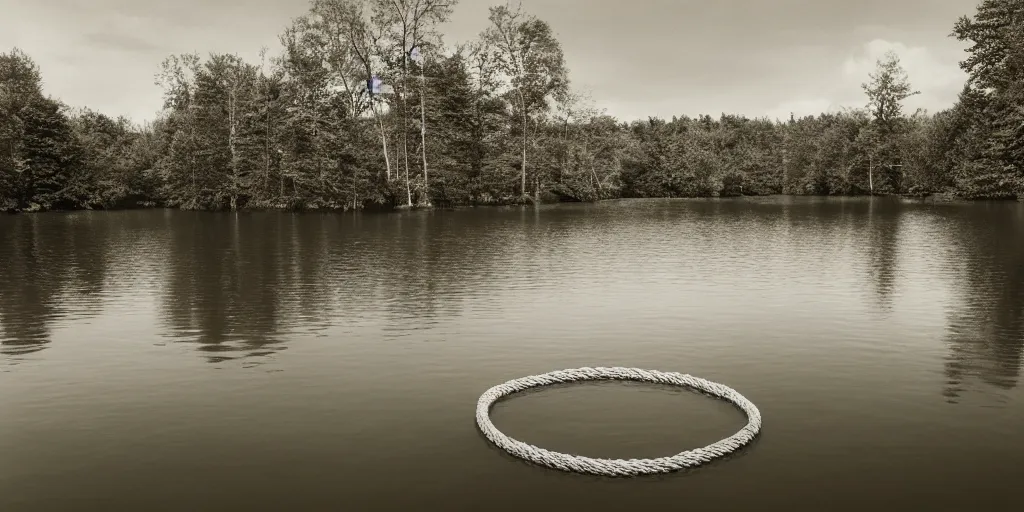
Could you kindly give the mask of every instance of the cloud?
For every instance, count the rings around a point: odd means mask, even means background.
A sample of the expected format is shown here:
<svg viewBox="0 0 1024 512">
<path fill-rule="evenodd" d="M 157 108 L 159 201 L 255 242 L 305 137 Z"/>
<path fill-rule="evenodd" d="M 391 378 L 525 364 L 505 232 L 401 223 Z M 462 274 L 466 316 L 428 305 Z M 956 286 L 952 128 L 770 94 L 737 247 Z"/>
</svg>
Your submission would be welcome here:
<svg viewBox="0 0 1024 512">
<path fill-rule="evenodd" d="M 875 70 L 878 61 L 890 50 L 896 53 L 908 75 L 912 87 L 921 93 L 904 101 L 906 113 L 911 113 L 920 107 L 933 113 L 952 106 L 967 77 L 959 67 L 958 60 L 960 56 L 955 50 L 939 51 L 927 47 L 907 45 L 901 42 L 874 39 L 851 50 L 846 58 L 835 68 L 820 74 L 817 92 L 808 94 L 804 97 L 789 99 L 766 111 L 768 118 L 788 119 L 790 111 L 797 116 L 839 111 L 845 108 L 859 108 L 864 106 L 866 99 L 861 85 L 870 80 L 869 74 Z"/>
<path fill-rule="evenodd" d="M 131 34 L 109 31 L 93 32 L 82 35 L 83 43 L 98 50 L 104 50 L 121 53 L 144 53 L 162 50 L 162 46 L 144 38 Z"/>
<path fill-rule="evenodd" d="M 951 85 L 962 85 L 965 76 L 963 72 L 955 61 L 951 62 L 949 58 L 941 58 L 935 55 L 927 47 L 911 47 L 899 42 L 891 42 L 880 39 L 876 39 L 867 43 L 843 63 L 843 71 L 846 76 L 855 77 L 865 77 L 875 69 L 876 62 L 888 52 L 893 51 L 899 56 L 901 63 L 910 76 L 912 80 L 931 87 L 947 87 Z"/>
<path fill-rule="evenodd" d="M 910 47 L 900 42 L 892 42 L 880 39 L 875 39 L 865 44 L 846 59 L 842 66 L 843 75 L 847 83 L 861 91 L 860 84 L 869 80 L 869 74 L 875 70 L 876 64 L 888 51 L 893 51 L 899 56 L 901 64 L 907 73 L 913 89 L 920 91 L 919 95 L 910 98 L 904 103 L 909 110 L 924 108 L 933 112 L 953 105 L 967 77 L 959 67 L 958 60 L 959 56 L 951 52 L 939 53 L 924 47 Z"/>
</svg>

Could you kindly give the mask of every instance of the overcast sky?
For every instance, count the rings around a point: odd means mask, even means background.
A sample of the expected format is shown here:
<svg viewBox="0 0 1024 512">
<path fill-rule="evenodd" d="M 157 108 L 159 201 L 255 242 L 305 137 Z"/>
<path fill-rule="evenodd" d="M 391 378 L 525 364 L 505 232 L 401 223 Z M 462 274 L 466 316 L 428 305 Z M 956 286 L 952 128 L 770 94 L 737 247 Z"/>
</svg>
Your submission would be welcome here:
<svg viewBox="0 0 1024 512">
<path fill-rule="evenodd" d="M 973 13 L 978 0 L 521 0 L 524 8 L 550 24 L 562 43 L 574 85 L 591 93 L 599 106 L 623 120 L 660 116 L 732 113 L 783 118 L 864 104 L 861 85 L 877 58 L 891 48 L 899 53 L 914 86 L 923 93 L 907 102 L 909 107 L 934 111 L 951 106 L 965 78 L 957 63 L 963 58 L 963 44 L 948 36 L 958 16 Z M 138 121 L 153 119 L 161 105 L 161 91 L 153 82 L 160 63 L 168 54 L 195 51 L 237 53 L 256 62 L 261 47 L 279 50 L 278 35 L 291 19 L 307 10 L 307 0 L 0 0 L 0 52 L 18 46 L 30 54 L 41 67 L 47 92 L 74 106 L 88 106 L 111 115 L 125 114 Z M 505 0 L 461 0 L 451 21 L 443 28 L 448 44 L 473 39 L 487 26 L 487 7 Z"/>
</svg>

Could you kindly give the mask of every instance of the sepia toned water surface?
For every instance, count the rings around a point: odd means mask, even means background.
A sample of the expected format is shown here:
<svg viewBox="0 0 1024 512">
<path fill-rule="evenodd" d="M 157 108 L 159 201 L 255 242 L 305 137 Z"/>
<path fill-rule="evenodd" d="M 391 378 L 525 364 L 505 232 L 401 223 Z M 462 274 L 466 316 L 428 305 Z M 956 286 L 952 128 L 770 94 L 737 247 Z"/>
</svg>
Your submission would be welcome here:
<svg viewBox="0 0 1024 512">
<path fill-rule="evenodd" d="M 1005 510 L 1019 507 L 1024 467 L 1024 394 L 1020 385 L 1024 335 L 1024 203 L 921 204 L 884 199 L 766 198 L 762 199 L 613 201 L 599 204 L 371 214 L 207 213 L 160 210 L 0 216 L 0 511 L 226 510 L 631 510 L 657 506 L 669 510 Z M 732 386 L 758 405 L 765 419 L 761 437 L 734 457 L 685 473 L 625 480 L 566 474 L 517 461 L 491 446 L 473 423 L 476 400 L 490 386 L 521 376 L 580 366 L 631 366 L 692 374 Z M 524 394 L 497 405 L 491 417 L 507 435 L 548 449 L 597 457 L 657 457 L 701 446 L 732 434 L 746 422 L 731 405 L 682 391 L 623 383 L 569 385 Z"/>
</svg>

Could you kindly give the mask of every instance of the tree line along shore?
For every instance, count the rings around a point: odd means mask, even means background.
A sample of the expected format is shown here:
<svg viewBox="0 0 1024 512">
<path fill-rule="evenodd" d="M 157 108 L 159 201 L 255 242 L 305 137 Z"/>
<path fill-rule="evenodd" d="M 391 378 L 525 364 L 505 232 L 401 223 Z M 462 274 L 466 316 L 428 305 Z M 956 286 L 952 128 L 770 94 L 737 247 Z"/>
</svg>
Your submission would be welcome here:
<svg viewBox="0 0 1024 512">
<path fill-rule="evenodd" d="M 556 32 L 546 22 L 511 4 L 491 7 L 488 28 L 473 42 L 447 46 L 439 29 L 457 6 L 454 0 L 312 0 L 307 13 L 284 26 L 277 51 L 263 50 L 258 63 L 229 54 L 171 55 L 158 68 L 156 79 L 166 102 L 154 121 L 143 124 L 66 104 L 44 92 L 44 72 L 19 48 L 0 55 L 0 212 L 161 207 L 200 210 L 282 209 L 343 210 L 664 197 L 715 197 L 783 194 L 940 196 L 970 199 L 1024 199 L 1024 0 L 983 0 L 976 11 L 952 22 L 952 36 L 969 44 L 962 67 L 969 76 L 954 106 L 939 112 L 904 112 L 903 101 L 917 93 L 895 53 L 887 54 L 864 80 L 864 107 L 775 121 L 734 115 L 658 118 L 623 123 L 595 108 L 593 99 L 574 88 Z"/>
</svg>

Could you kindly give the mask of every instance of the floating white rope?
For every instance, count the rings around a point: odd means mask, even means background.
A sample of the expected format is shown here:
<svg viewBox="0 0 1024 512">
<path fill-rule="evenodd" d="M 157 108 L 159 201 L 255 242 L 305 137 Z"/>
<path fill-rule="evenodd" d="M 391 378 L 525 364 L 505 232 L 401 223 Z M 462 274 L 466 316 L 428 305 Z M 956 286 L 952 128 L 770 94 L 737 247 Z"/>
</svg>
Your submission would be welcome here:
<svg viewBox="0 0 1024 512">
<path fill-rule="evenodd" d="M 727 386 L 689 375 L 630 368 L 584 368 L 563 370 L 511 380 L 487 390 L 479 399 L 476 412 L 477 424 L 485 436 L 496 445 L 514 456 L 552 468 L 571 472 L 607 476 L 630 476 L 665 473 L 698 466 L 731 453 L 752 441 L 760 431 L 762 421 L 760 413 L 756 406 L 739 393 Z M 685 387 L 731 402 L 746 414 L 749 422 L 735 434 L 705 447 L 682 452 L 672 456 L 650 459 L 600 459 L 549 451 L 508 437 L 495 427 L 489 417 L 489 409 L 501 398 L 528 389 L 555 384 L 596 380 L 624 380 Z"/>
</svg>

